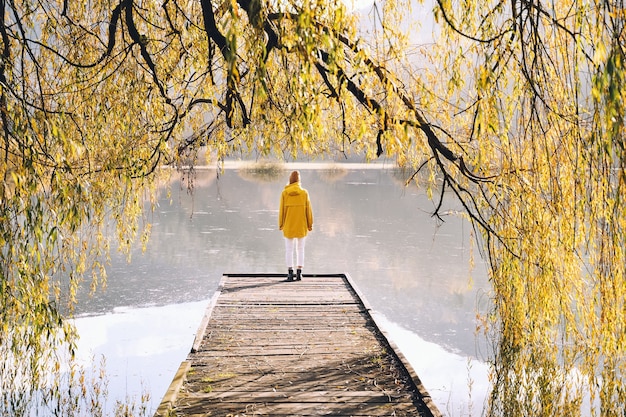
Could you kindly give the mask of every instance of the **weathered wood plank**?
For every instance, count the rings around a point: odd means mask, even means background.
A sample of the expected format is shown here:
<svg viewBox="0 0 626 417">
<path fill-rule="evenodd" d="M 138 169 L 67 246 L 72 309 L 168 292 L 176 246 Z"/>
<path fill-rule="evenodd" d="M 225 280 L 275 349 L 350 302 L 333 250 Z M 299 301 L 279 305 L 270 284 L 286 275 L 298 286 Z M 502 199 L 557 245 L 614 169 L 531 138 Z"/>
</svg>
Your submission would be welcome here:
<svg viewBox="0 0 626 417">
<path fill-rule="evenodd" d="M 321 402 L 294 405 L 290 404 L 270 403 L 256 403 L 248 404 L 244 407 L 226 403 L 216 412 L 212 409 L 208 412 L 203 404 L 190 404 L 184 408 L 186 417 L 193 417 L 222 416 L 226 417 L 245 416 L 265 416 L 278 417 L 287 416 L 291 417 L 298 416 L 302 417 L 311 416 L 330 416 L 363 417 L 393 416 L 398 417 L 412 417 L 417 416 L 415 408 L 408 406 L 396 406 L 392 404 L 332 404 Z"/>
<path fill-rule="evenodd" d="M 441 416 L 411 368 L 379 329 L 369 313 L 369 308 L 345 275 L 305 276 L 302 282 L 287 283 L 280 274 L 268 275 L 225 275 L 209 307 L 188 358 L 184 383 L 178 385 L 175 399 L 170 394 L 155 416 L 315 416 L 319 415 L 342 416 Z"/>
<path fill-rule="evenodd" d="M 341 391 L 309 391 L 305 392 L 283 391 L 271 391 L 267 392 L 249 391 L 238 391 L 232 390 L 227 392 L 193 393 L 186 397 L 192 400 L 215 402 L 248 403 L 251 402 L 271 402 L 314 403 L 319 403 L 323 398 L 324 402 L 335 403 L 346 403 L 355 402 L 360 403 L 367 402 L 375 404 L 378 403 L 388 403 L 398 399 L 405 400 L 410 400 L 410 396 L 404 393 L 386 392 L 369 392 L 363 391 L 359 392 Z"/>
</svg>

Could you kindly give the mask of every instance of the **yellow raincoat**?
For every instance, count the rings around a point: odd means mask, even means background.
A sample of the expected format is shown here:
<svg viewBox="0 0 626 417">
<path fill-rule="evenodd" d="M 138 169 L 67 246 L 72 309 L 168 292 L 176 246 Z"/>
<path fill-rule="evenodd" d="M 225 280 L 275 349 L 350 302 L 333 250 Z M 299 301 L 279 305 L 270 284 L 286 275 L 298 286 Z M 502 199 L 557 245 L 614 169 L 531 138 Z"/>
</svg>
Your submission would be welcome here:
<svg viewBox="0 0 626 417">
<path fill-rule="evenodd" d="M 283 231 L 284 237 L 289 238 L 301 238 L 306 236 L 308 232 L 312 230 L 313 224 L 313 215 L 308 193 L 306 189 L 301 188 L 299 181 L 286 185 L 281 195 L 279 214 L 279 229 Z"/>
</svg>

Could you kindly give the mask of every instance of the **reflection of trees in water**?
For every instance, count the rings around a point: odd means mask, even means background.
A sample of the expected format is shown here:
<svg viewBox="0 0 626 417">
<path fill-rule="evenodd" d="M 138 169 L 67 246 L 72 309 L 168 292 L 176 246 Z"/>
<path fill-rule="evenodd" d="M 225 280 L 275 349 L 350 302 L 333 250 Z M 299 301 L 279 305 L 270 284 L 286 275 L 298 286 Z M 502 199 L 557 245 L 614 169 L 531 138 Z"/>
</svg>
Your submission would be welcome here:
<svg viewBox="0 0 626 417">
<path fill-rule="evenodd" d="M 329 164 L 328 167 L 322 170 L 318 171 L 318 177 L 326 183 L 334 183 L 344 178 L 347 174 L 347 169 L 337 164 Z"/>
<path fill-rule="evenodd" d="M 207 166 L 200 167 L 196 166 L 175 169 L 165 168 L 159 171 L 158 178 L 154 185 L 158 193 L 169 192 L 173 192 L 177 190 L 185 190 L 186 193 L 193 194 L 196 187 L 210 187 L 219 177 L 218 172 L 219 168 L 216 166 Z"/>
</svg>

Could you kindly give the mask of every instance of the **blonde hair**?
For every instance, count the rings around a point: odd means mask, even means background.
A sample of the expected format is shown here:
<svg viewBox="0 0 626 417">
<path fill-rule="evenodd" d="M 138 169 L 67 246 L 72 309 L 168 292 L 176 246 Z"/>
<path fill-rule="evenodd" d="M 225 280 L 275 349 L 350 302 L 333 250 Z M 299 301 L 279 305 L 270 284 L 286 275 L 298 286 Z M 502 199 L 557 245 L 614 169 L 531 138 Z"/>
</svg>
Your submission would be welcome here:
<svg viewBox="0 0 626 417">
<path fill-rule="evenodd" d="M 290 175 L 289 180 L 289 184 L 295 183 L 296 182 L 300 182 L 300 175 L 299 171 L 293 171 Z"/>
</svg>

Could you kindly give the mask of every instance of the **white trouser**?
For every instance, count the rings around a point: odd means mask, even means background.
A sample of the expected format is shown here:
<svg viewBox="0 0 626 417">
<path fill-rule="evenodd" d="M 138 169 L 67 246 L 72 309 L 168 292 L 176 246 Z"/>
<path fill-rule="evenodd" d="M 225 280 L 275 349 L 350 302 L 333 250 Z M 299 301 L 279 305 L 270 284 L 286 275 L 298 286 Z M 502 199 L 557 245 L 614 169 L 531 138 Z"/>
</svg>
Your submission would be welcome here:
<svg viewBox="0 0 626 417">
<path fill-rule="evenodd" d="M 296 266 L 303 267 L 304 265 L 305 248 L 306 236 L 301 238 L 285 238 L 285 244 L 286 264 L 288 268 L 292 268 L 294 266 L 293 259 L 294 249 L 296 253 Z"/>
</svg>

